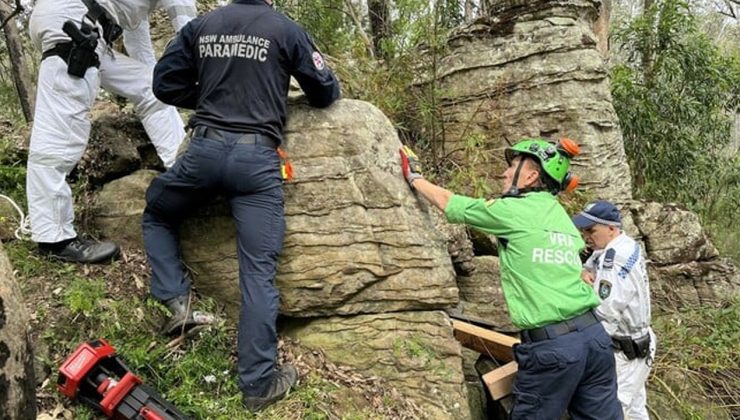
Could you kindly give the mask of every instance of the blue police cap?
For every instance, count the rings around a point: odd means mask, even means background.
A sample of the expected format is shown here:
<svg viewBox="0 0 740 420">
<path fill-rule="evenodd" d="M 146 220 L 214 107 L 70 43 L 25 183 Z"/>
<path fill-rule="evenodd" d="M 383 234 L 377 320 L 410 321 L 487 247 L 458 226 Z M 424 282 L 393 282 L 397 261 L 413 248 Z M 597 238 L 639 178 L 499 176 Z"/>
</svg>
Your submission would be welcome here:
<svg viewBox="0 0 740 420">
<path fill-rule="evenodd" d="M 591 203 L 586 206 L 582 212 L 574 216 L 572 220 L 576 227 L 580 229 L 586 229 L 598 224 L 608 225 L 612 226 L 621 227 L 621 216 L 619 210 L 615 205 L 608 201 L 600 200 Z"/>
</svg>

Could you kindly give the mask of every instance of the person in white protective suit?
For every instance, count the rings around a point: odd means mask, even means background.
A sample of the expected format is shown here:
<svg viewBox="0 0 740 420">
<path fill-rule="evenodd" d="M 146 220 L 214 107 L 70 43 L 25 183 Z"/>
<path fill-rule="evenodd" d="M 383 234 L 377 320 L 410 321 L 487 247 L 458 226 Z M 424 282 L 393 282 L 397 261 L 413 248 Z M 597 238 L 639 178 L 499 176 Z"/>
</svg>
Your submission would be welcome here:
<svg viewBox="0 0 740 420">
<path fill-rule="evenodd" d="M 136 28 L 132 29 L 128 29 L 124 28 L 123 35 L 123 41 L 127 54 L 132 58 L 151 67 L 152 70 L 157 61 L 154 52 L 151 39 L 149 21 L 147 16 L 144 16 Z M 176 32 L 192 19 L 196 13 L 194 0 L 159 0 L 156 5 L 165 10 Z"/>
<path fill-rule="evenodd" d="M 586 206 L 584 210 L 573 218 L 573 222 L 581 231 L 588 246 L 594 251 L 584 265 L 583 280 L 592 285 L 602 302 L 594 311 L 611 337 L 614 345 L 618 387 L 618 397 L 627 420 L 648 420 L 645 384 L 648 378 L 656 349 L 656 337 L 650 326 L 651 317 L 649 285 L 644 256 L 640 244 L 621 231 L 621 212 L 609 201 L 596 201 Z"/>
<path fill-rule="evenodd" d="M 32 240 L 38 243 L 40 252 L 65 261 L 87 263 L 107 262 L 118 254 L 118 246 L 110 241 L 99 242 L 79 239 L 73 225 L 74 217 L 71 190 L 65 179 L 81 157 L 87 145 L 91 125 L 88 114 L 101 86 L 109 92 L 129 99 L 165 166 L 169 167 L 174 164 L 178 147 L 185 136 L 183 121 L 176 109 L 157 100 L 152 91 L 152 65 L 113 51 L 110 44 L 123 30 L 140 31 L 150 12 L 158 4 L 167 10 L 176 31 L 196 15 L 194 0 L 37 0 L 31 15 L 29 26 L 31 39 L 44 52 L 38 75 L 36 103 L 27 167 L 26 185 Z M 151 41 L 129 44 L 136 57 L 153 57 Z M 71 38 L 75 31 L 78 39 Z"/>
</svg>

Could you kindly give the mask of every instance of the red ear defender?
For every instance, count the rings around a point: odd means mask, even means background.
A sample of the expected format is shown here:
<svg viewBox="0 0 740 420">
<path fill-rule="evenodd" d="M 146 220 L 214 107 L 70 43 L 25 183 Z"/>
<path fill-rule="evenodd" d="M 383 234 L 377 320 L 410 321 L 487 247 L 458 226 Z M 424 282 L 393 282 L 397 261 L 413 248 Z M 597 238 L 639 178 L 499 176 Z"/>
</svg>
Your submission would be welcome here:
<svg viewBox="0 0 740 420">
<path fill-rule="evenodd" d="M 568 138 L 561 138 L 557 145 L 558 150 L 566 154 L 568 158 L 572 158 L 579 155 L 581 152 L 580 148 L 576 142 Z"/>
<path fill-rule="evenodd" d="M 566 193 L 570 193 L 574 191 L 578 187 L 580 179 L 577 175 L 573 175 L 569 172 L 568 172 L 562 183 L 563 187 L 563 191 Z"/>
</svg>

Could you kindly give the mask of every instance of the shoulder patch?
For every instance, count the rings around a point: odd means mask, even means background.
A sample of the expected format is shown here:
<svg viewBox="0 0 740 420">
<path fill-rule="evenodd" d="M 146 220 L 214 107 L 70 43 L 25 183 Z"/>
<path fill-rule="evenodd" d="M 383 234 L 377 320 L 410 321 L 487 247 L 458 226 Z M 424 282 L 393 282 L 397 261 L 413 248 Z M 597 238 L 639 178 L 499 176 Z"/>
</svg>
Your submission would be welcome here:
<svg viewBox="0 0 740 420">
<path fill-rule="evenodd" d="M 324 60 L 322 56 L 319 52 L 315 51 L 314 51 L 312 55 L 313 62 L 316 69 L 320 71 L 325 69 L 325 65 Z"/>
<path fill-rule="evenodd" d="M 599 296 L 602 300 L 608 298 L 610 294 L 612 289 L 612 285 L 609 281 L 603 280 L 601 280 L 599 285 L 598 292 Z"/>
<path fill-rule="evenodd" d="M 612 248 L 608 248 L 605 253 L 604 258 L 601 269 L 612 269 L 614 265 L 614 261 L 616 254 L 616 250 Z"/>
</svg>

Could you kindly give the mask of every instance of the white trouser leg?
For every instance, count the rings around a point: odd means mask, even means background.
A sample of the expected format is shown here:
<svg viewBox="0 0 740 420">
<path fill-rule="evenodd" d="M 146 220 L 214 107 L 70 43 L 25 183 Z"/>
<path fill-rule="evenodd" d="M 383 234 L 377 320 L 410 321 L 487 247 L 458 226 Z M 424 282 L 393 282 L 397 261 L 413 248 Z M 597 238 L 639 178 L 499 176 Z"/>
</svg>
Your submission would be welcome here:
<svg viewBox="0 0 740 420">
<path fill-rule="evenodd" d="M 128 56 L 148 66 L 152 70 L 156 63 L 156 60 L 150 34 L 150 26 L 148 20 L 142 20 L 137 28 L 133 30 L 123 30 L 123 40 Z"/>
<path fill-rule="evenodd" d="M 32 234 L 32 239 L 37 242 L 56 242 L 75 237 L 73 205 L 71 190 L 66 181 L 66 177 L 82 156 L 87 144 L 90 128 L 90 123 L 87 115 L 97 95 L 99 87 L 98 71 L 95 67 L 88 69 L 83 79 L 68 75 L 66 63 L 60 57 L 51 57 L 42 61 L 39 71 L 33 129 L 31 135 L 27 168 L 26 187 Z"/>
<path fill-rule="evenodd" d="M 194 0 L 159 0 L 158 5 L 166 11 L 174 29 L 177 32 L 186 24 L 191 20 L 195 18 L 197 14 L 196 5 Z"/>
<path fill-rule="evenodd" d="M 627 360 L 623 352 L 616 352 L 615 355 L 618 385 L 618 398 L 622 406 L 626 419 L 633 420 L 649 420 L 649 417 L 646 405 L 647 401 L 645 385 L 649 375 L 651 368 L 646 359 L 639 359 Z M 651 338 L 650 351 L 650 360 L 654 359 L 656 348 L 656 337 L 650 329 Z"/>
<path fill-rule="evenodd" d="M 167 167 L 172 166 L 175 162 L 177 150 L 185 135 L 184 124 L 176 108 L 164 104 L 155 97 L 152 90 L 152 69 L 142 63 L 122 54 L 115 53 L 115 55 L 105 54 L 101 57 L 101 69 L 100 74 L 102 87 L 113 93 L 127 98 L 133 102 L 134 108 L 142 123 L 159 156 Z"/>
</svg>

